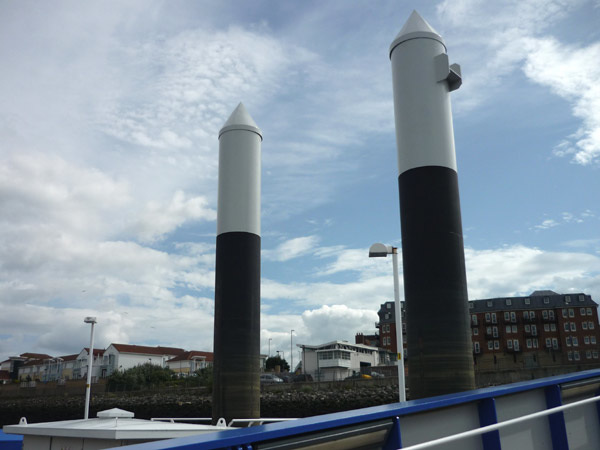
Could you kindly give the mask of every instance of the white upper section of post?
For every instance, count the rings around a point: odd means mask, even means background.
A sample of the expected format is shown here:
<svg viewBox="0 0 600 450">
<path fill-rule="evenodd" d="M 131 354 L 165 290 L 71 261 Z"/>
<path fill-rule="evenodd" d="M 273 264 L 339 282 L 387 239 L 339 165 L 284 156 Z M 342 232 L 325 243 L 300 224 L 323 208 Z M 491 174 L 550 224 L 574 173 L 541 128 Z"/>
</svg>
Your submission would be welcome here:
<svg viewBox="0 0 600 450">
<path fill-rule="evenodd" d="M 456 161 L 449 89 L 448 83 L 444 75 L 444 69 L 439 66 L 448 60 L 441 58 L 435 59 L 440 55 L 445 55 L 446 49 L 441 37 L 415 10 L 389 48 L 392 67 L 394 102 L 399 174 L 414 168 L 426 166 L 440 166 L 450 168 L 456 171 Z"/>
<path fill-rule="evenodd" d="M 219 132 L 219 168 L 218 191 L 217 235 L 228 232 L 249 232 L 260 236 L 261 157 L 261 149 L 262 133 L 241 102 Z"/>
</svg>

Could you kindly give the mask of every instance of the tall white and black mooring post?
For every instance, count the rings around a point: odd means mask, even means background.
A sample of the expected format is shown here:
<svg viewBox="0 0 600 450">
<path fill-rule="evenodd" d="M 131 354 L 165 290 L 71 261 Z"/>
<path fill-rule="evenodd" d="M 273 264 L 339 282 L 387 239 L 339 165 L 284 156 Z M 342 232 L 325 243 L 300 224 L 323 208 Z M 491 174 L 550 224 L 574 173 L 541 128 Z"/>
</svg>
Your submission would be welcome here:
<svg viewBox="0 0 600 450">
<path fill-rule="evenodd" d="M 241 102 L 219 132 L 219 169 L 216 253 L 213 390 L 212 415 L 214 421 L 222 417 L 228 421 L 234 418 L 260 418 L 260 256 L 261 248 L 260 225 L 261 153 L 262 133 Z"/>
<path fill-rule="evenodd" d="M 415 10 L 389 47 L 392 70 L 398 163 L 403 267 L 407 322 L 408 368 L 408 385 L 412 399 L 463 391 L 474 388 L 474 377 L 468 306 L 468 298 L 457 172 L 450 98 L 450 92 L 461 86 L 460 66 L 449 63 L 444 40 Z"/>
</svg>

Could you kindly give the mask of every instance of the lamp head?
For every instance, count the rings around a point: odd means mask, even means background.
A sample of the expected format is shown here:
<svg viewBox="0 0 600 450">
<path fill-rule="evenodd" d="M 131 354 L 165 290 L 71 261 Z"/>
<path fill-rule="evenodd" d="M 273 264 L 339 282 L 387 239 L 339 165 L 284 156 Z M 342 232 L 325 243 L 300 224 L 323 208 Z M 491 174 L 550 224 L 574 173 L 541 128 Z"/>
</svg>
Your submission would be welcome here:
<svg viewBox="0 0 600 450">
<path fill-rule="evenodd" d="M 84 320 L 85 323 L 95 323 L 97 322 L 96 317 L 86 317 Z"/>
<path fill-rule="evenodd" d="M 391 247 L 389 247 L 381 243 L 375 243 L 370 247 L 369 252 L 369 257 L 386 257 L 387 255 L 392 253 L 392 251 Z"/>
</svg>

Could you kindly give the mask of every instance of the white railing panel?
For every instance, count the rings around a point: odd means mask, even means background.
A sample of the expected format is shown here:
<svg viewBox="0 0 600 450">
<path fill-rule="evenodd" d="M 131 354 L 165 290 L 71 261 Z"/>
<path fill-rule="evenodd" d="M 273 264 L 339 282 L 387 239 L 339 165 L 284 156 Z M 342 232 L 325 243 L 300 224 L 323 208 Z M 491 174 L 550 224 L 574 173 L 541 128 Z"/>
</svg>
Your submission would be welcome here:
<svg viewBox="0 0 600 450">
<path fill-rule="evenodd" d="M 552 448 L 552 443 L 550 429 L 547 418 L 542 418 L 536 419 L 500 430 L 500 435 L 501 443 L 503 448 L 512 449 L 548 450 Z M 504 421 L 547 409 L 545 393 L 544 389 L 536 389 L 536 390 L 500 397 L 496 399 L 496 406 L 498 423 Z"/>
<path fill-rule="evenodd" d="M 596 404 L 591 404 L 564 411 L 565 422 L 567 433 L 567 437 L 569 444 L 569 448 L 573 450 L 578 449 L 585 449 L 598 448 L 600 441 L 600 423 Z"/>
<path fill-rule="evenodd" d="M 402 443 L 404 447 L 409 446 L 480 427 L 477 403 L 469 403 L 461 405 L 435 410 L 413 415 L 403 416 L 400 421 Z M 474 436 L 465 438 L 455 442 L 446 443 L 436 446 L 436 450 L 483 450 L 481 436 Z"/>
</svg>

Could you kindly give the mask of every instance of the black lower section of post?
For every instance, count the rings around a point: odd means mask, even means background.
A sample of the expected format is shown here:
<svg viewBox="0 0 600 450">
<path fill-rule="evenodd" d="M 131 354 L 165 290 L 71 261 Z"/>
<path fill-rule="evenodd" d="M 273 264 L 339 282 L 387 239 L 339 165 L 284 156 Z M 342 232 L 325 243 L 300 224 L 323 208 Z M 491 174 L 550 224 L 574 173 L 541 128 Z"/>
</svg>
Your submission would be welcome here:
<svg viewBox="0 0 600 450">
<path fill-rule="evenodd" d="M 408 383 L 411 399 L 428 397 L 474 389 L 474 371 L 468 307 L 468 298 L 457 173 L 452 169 L 436 166 L 426 166 L 409 170 L 399 176 L 404 286 L 406 306 Z"/>
<path fill-rule="evenodd" d="M 257 234 L 242 232 L 230 232 L 217 236 L 216 257 L 214 344 L 213 389 L 212 415 L 213 422 L 222 416 L 228 421 L 234 418 L 260 418 L 260 260 L 261 238 Z"/>
</svg>

